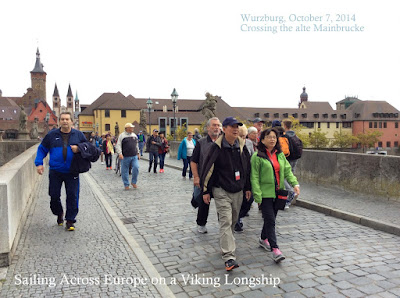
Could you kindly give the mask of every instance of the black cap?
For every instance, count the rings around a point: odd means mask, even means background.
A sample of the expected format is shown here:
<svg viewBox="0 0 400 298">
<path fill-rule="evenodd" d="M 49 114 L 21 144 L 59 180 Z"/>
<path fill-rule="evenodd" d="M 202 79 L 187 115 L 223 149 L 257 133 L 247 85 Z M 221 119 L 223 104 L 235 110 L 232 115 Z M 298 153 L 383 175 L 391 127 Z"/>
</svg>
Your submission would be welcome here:
<svg viewBox="0 0 400 298">
<path fill-rule="evenodd" d="M 241 126 L 244 124 L 240 122 L 235 118 L 233 117 L 228 117 L 223 121 L 222 126 L 224 127 L 228 126 L 232 126 L 236 124 L 239 124 L 237 125 Z"/>
<path fill-rule="evenodd" d="M 257 123 L 260 122 L 265 123 L 265 121 L 258 117 L 253 120 L 252 121 L 253 123 Z"/>
<path fill-rule="evenodd" d="M 272 123 L 272 129 L 274 127 L 281 126 L 281 122 L 278 120 L 273 120 Z"/>
</svg>

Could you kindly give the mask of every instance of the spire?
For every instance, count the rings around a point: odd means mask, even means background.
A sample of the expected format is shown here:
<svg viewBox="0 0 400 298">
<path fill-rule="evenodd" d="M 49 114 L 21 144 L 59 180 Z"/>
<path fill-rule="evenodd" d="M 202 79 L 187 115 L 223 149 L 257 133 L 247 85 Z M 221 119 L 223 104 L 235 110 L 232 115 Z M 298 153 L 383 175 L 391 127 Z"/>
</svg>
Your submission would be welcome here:
<svg viewBox="0 0 400 298">
<path fill-rule="evenodd" d="M 53 92 L 53 97 L 59 97 L 59 92 L 56 84 L 55 83 L 54 94 Z"/>
<path fill-rule="evenodd" d="M 75 102 L 79 102 L 78 94 L 76 90 L 76 94 L 74 102 L 75 100 Z"/>
<path fill-rule="evenodd" d="M 36 60 L 35 66 L 34 69 L 30 72 L 33 73 L 45 73 L 43 69 L 43 65 L 40 60 L 40 53 L 38 48 L 37 47 Z"/>
<path fill-rule="evenodd" d="M 73 94 L 72 93 L 70 84 L 69 83 L 68 94 L 67 92 L 67 97 L 73 97 Z"/>
</svg>

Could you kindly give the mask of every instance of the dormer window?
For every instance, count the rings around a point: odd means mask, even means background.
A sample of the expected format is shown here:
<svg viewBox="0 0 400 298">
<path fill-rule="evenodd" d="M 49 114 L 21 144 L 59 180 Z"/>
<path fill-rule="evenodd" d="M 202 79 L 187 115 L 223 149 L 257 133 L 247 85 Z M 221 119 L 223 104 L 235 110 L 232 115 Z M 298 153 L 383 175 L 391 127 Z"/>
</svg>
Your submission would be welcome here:
<svg viewBox="0 0 400 298">
<path fill-rule="evenodd" d="M 354 114 L 355 118 L 359 118 L 360 116 L 360 114 L 358 113 L 356 113 Z"/>
<path fill-rule="evenodd" d="M 288 118 L 288 113 L 283 113 L 283 118 Z"/>
<path fill-rule="evenodd" d="M 313 116 L 315 117 L 313 118 L 319 118 L 319 114 L 317 113 L 316 112 Z"/>
<path fill-rule="evenodd" d="M 279 113 L 274 113 L 274 117 L 276 118 L 279 118 Z"/>
<path fill-rule="evenodd" d="M 264 116 L 267 118 L 269 118 L 269 113 L 264 113 Z"/>
<path fill-rule="evenodd" d="M 340 115 L 341 119 L 346 119 L 346 114 L 342 114 Z"/>
<path fill-rule="evenodd" d="M 307 118 L 307 113 L 303 113 L 302 116 L 303 118 Z"/>
<path fill-rule="evenodd" d="M 298 118 L 298 113 L 294 113 L 291 115 L 295 118 Z"/>
<path fill-rule="evenodd" d="M 332 118 L 337 118 L 337 114 L 331 114 Z"/>
<path fill-rule="evenodd" d="M 254 115 L 255 117 L 259 117 L 260 113 L 255 113 Z"/>
<path fill-rule="evenodd" d="M 328 114 L 326 113 L 324 113 L 323 116 L 323 118 L 328 118 Z"/>
</svg>

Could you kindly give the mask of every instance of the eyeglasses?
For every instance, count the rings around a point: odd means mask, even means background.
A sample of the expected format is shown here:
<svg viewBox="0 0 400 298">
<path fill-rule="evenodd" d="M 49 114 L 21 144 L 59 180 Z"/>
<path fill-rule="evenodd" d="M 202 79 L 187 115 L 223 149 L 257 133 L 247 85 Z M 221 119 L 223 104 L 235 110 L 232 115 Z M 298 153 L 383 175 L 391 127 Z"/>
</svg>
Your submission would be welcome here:
<svg viewBox="0 0 400 298">
<path fill-rule="evenodd" d="M 267 139 L 274 140 L 278 139 L 274 136 L 271 136 L 269 135 L 265 137 Z"/>
</svg>

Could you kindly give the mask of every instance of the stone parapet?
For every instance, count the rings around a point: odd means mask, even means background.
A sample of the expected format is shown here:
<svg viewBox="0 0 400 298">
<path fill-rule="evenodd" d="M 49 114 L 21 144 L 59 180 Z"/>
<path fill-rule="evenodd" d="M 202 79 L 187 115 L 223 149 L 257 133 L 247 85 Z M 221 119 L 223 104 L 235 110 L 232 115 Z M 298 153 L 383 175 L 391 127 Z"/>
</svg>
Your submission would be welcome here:
<svg viewBox="0 0 400 298">
<path fill-rule="evenodd" d="M 36 172 L 36 168 L 34 162 L 38 145 L 35 145 L 30 148 L 7 163 L 0 168 L 0 257 L 0 267 L 4 266 L 8 266 L 20 237 L 20 228 L 25 223 L 26 217 L 26 213 L 29 209 L 37 182 L 40 177 Z"/>
</svg>

